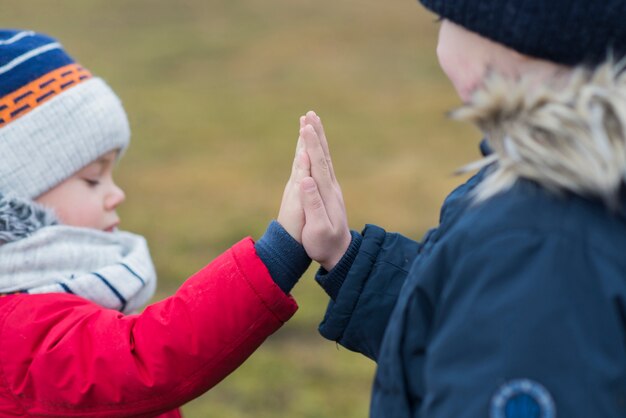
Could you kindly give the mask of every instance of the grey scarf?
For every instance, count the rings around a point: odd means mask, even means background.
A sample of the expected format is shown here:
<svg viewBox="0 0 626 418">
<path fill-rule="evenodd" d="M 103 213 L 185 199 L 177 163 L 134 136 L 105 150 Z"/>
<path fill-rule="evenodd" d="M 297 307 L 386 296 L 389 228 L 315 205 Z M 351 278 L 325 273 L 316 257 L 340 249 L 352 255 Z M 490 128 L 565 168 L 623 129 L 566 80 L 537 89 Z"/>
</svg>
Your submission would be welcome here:
<svg viewBox="0 0 626 418">
<path fill-rule="evenodd" d="M 72 293 L 90 300 L 104 307 L 130 313 L 144 305 L 153 295 L 156 284 L 156 275 L 145 239 L 140 236 L 126 232 L 109 233 L 91 229 L 60 225 L 52 212 L 30 201 L 0 195 L 0 293 Z"/>
</svg>

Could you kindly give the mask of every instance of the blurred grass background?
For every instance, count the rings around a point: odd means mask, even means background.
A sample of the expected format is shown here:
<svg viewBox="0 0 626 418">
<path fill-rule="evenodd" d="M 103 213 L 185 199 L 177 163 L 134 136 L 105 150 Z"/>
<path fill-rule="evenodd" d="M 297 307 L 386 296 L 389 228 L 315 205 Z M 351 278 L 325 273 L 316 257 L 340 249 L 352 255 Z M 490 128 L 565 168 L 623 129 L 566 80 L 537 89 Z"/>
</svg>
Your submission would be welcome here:
<svg viewBox="0 0 626 418">
<path fill-rule="evenodd" d="M 122 99 L 129 114 L 133 134 L 132 145 L 117 170 L 117 181 L 127 191 L 127 201 L 120 210 L 124 228 L 147 236 L 160 278 L 157 300 L 170 294 L 190 275 L 245 235 L 260 237 L 269 221 L 276 216 L 297 138 L 298 117 L 310 109 L 316 110 L 325 123 L 338 177 L 341 181 L 352 228 L 360 229 L 367 221 L 418 239 L 426 229 L 436 223 L 441 200 L 460 180 L 451 174 L 457 167 L 476 158 L 479 134 L 470 127 L 447 121 L 444 114 L 459 102 L 438 66 L 435 54 L 437 26 L 435 18 L 413 0 L 344 0 L 340 1 L 286 0 L 247 1 L 219 0 L 26 0 L 18 2 L 0 1 L 2 27 L 35 29 L 54 35 L 85 66 L 108 81 Z M 313 266 L 293 292 L 301 307 L 297 315 L 256 352 L 250 360 L 213 390 L 182 408 L 186 418 L 201 417 L 367 417 L 374 363 L 321 338 L 316 331 L 328 299 L 312 280 Z"/>
</svg>

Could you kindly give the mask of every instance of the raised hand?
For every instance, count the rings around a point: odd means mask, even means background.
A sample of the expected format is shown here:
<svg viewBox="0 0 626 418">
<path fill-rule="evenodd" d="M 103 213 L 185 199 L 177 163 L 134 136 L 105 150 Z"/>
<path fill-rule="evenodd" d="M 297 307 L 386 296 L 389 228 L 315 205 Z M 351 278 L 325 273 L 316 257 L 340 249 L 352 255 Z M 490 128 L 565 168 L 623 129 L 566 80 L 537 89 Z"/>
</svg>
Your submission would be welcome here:
<svg viewBox="0 0 626 418">
<path fill-rule="evenodd" d="M 339 261 L 349 246 L 351 239 L 344 202 L 340 186 L 336 179 L 324 130 L 320 119 L 314 112 L 310 111 L 301 119 L 300 140 L 304 145 L 310 166 L 310 176 L 305 176 L 300 179 L 301 198 L 305 216 L 305 221 L 302 233 L 302 243 L 309 257 L 318 262 L 327 270 L 331 270 Z"/>
<path fill-rule="evenodd" d="M 299 137 L 293 162 L 291 175 L 285 187 L 277 220 L 288 233 L 298 242 L 302 244 L 302 232 L 305 221 L 305 217 L 300 197 L 301 181 L 305 178 L 310 176 L 310 164 L 308 155 L 305 148 L 303 139 Z M 300 117 L 300 130 L 304 127 L 305 116 Z"/>
</svg>

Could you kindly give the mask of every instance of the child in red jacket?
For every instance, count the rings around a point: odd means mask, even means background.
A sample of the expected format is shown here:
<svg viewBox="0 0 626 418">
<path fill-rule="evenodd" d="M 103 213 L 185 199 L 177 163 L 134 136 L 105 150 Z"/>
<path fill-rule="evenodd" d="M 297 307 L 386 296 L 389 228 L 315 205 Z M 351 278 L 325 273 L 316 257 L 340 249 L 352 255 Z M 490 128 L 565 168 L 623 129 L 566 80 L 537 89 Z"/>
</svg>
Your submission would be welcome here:
<svg viewBox="0 0 626 418">
<path fill-rule="evenodd" d="M 297 184 L 308 172 L 308 159 L 299 153 L 284 195 L 278 222 L 272 223 L 261 240 L 255 244 L 250 238 L 244 239 L 186 281 L 172 297 L 147 307 L 141 314 L 132 314 L 147 302 L 155 290 L 156 276 L 144 238 L 117 229 L 120 221 L 115 210 L 126 198 L 113 179 L 113 167 L 128 146 L 130 133 L 122 105 L 106 83 L 75 62 L 55 39 L 30 31 L 0 30 L 0 260 L 0 391 L 0 416 L 95 417 L 154 416 L 180 416 L 176 408 L 209 389 L 241 364 L 267 337 L 292 316 L 298 306 L 288 293 L 311 262 L 294 241 L 299 241 L 304 220 L 298 199 Z"/>
</svg>

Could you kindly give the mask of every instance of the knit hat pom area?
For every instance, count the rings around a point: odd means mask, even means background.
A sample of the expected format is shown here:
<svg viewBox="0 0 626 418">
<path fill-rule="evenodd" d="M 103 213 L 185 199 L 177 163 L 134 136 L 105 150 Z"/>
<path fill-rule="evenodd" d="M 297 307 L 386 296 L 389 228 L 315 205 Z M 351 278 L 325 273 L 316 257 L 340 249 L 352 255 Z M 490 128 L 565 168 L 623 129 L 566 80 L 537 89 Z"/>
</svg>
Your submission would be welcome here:
<svg viewBox="0 0 626 418">
<path fill-rule="evenodd" d="M 58 41 L 46 35 L 26 30 L 0 30 L 0 192 L 33 199 L 52 188 L 107 152 L 118 149 L 123 152 L 129 144 L 130 131 L 126 114 L 118 97 L 102 79 L 95 77 L 68 55 Z"/>
<path fill-rule="evenodd" d="M 523 54 L 567 65 L 584 64 L 594 66 L 603 62 L 610 58 L 616 61 L 626 56 L 626 1 L 619 0 L 419 0 L 424 6 L 441 17 Z"/>
</svg>

